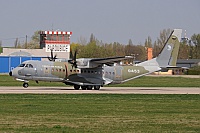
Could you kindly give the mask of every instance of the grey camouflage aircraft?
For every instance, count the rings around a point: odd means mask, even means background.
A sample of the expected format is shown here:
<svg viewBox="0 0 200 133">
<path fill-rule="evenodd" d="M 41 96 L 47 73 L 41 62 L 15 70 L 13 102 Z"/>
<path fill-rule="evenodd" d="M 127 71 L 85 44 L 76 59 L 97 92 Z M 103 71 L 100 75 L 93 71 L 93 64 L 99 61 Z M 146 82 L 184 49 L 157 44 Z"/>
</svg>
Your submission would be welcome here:
<svg viewBox="0 0 200 133">
<path fill-rule="evenodd" d="M 169 37 L 160 53 L 156 58 L 133 65 L 120 65 L 115 63 L 123 60 L 133 58 L 130 56 L 121 57 L 99 58 L 84 58 L 76 59 L 76 51 L 73 57 L 69 60 L 63 59 L 57 59 L 52 53 L 49 59 L 51 61 L 41 61 L 29 60 L 24 62 L 10 72 L 9 75 L 14 77 L 17 81 L 23 81 L 23 87 L 27 88 L 29 80 L 33 80 L 37 82 L 39 81 L 62 82 L 68 85 L 73 85 L 76 90 L 80 89 L 84 90 L 88 89 L 90 91 L 93 87 L 95 90 L 99 90 L 101 86 L 111 84 L 118 84 L 123 83 L 128 81 L 163 69 L 167 69 L 176 67 L 176 63 L 179 49 L 182 30 L 180 29 L 174 29 Z"/>
</svg>

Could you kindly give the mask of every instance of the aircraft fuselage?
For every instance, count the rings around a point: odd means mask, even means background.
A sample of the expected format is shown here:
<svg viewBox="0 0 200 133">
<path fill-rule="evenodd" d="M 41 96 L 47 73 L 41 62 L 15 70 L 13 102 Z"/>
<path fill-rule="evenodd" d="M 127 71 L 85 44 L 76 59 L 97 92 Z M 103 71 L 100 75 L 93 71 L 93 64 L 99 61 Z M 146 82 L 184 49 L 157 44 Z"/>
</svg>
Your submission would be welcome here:
<svg viewBox="0 0 200 133">
<path fill-rule="evenodd" d="M 135 66 L 129 65 L 123 66 L 119 65 L 111 66 L 105 66 L 93 68 L 73 68 L 71 64 L 67 62 L 59 62 L 41 61 L 37 61 L 29 60 L 31 61 L 26 61 L 21 64 L 12 71 L 12 76 L 22 81 L 27 82 L 30 80 L 40 81 L 61 82 L 71 85 L 87 86 L 89 85 L 96 86 L 94 85 L 102 86 L 106 84 L 114 84 L 121 83 L 124 81 L 140 75 L 144 73 L 148 73 L 149 72 L 143 68 L 145 67 L 139 66 Z"/>
</svg>

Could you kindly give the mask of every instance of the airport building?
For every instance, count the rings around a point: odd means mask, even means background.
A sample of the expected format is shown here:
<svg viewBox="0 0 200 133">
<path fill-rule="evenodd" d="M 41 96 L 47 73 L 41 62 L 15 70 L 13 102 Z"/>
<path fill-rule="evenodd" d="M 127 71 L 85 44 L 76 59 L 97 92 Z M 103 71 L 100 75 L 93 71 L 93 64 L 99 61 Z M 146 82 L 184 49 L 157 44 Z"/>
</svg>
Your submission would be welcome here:
<svg viewBox="0 0 200 133">
<path fill-rule="evenodd" d="M 40 33 L 39 31 L 40 37 L 40 49 L 25 49 L 7 48 L 3 48 L 3 53 L 0 54 L 0 73 L 7 73 L 20 64 L 24 61 L 29 60 L 49 60 L 45 57 L 50 57 L 51 51 L 52 49 L 55 56 L 56 54 L 58 58 L 62 58 L 69 59 L 70 53 L 70 38 L 72 34 L 72 32 L 56 31 L 41 31 Z"/>
<path fill-rule="evenodd" d="M 45 48 L 45 52 L 51 52 L 51 48 L 54 52 L 59 52 L 57 53 L 63 52 L 67 52 L 68 55 L 70 51 L 70 37 L 72 33 L 73 32 L 69 32 L 55 31 L 41 31 L 40 34 L 40 49 Z"/>
</svg>

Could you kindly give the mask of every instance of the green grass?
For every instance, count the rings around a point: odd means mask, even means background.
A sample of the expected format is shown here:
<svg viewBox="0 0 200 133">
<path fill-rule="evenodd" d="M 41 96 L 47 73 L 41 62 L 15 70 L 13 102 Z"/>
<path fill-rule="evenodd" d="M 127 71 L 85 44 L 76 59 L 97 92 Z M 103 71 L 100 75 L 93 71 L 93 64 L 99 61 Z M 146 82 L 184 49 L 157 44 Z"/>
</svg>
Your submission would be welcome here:
<svg viewBox="0 0 200 133">
<path fill-rule="evenodd" d="M 174 77 L 140 77 L 142 78 L 135 79 L 125 83 L 116 85 L 110 85 L 108 86 L 132 87 L 200 87 L 200 79 L 198 78 L 192 78 Z M 22 86 L 23 82 L 20 82 L 15 80 L 11 77 L 7 75 L 0 75 L 0 86 Z M 39 82 L 39 84 L 35 83 L 34 81 L 30 81 L 29 85 L 32 86 L 61 86 L 65 87 L 66 85 L 62 83 L 54 82 L 53 83 L 47 82 Z"/>
<path fill-rule="evenodd" d="M 123 84 L 114 85 L 114 86 L 129 87 L 133 87 L 131 86 L 136 87 L 200 87 L 200 78 L 191 78 L 175 77 L 150 77 L 146 76 L 145 78 L 145 76 L 143 77 L 129 81 Z"/>
<path fill-rule="evenodd" d="M 4 52 L 3 51 L 3 48 L 1 46 L 0 48 L 0 53 Z"/>
<path fill-rule="evenodd" d="M 71 132 L 69 133 L 78 132 L 82 133 L 85 132 L 99 133 L 124 132 L 158 132 L 156 133 L 165 132 L 200 132 L 200 95 L 145 95 L 129 94 L 125 95 L 107 94 L 80 94 L 76 95 L 72 94 L 60 95 L 46 95 L 24 94 L 0 94 L 0 131 L 3 132 L 55 132 Z"/>
</svg>

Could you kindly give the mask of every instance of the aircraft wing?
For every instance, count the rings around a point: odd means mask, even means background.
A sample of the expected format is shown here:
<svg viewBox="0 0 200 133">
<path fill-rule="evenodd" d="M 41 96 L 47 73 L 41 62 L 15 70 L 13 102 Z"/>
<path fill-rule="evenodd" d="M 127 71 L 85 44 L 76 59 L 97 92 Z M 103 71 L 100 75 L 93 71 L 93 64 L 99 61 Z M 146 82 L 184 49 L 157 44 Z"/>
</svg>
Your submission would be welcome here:
<svg viewBox="0 0 200 133">
<path fill-rule="evenodd" d="M 81 58 L 77 59 L 77 64 L 78 68 L 93 68 L 97 67 L 102 66 L 105 64 L 109 66 L 111 66 L 115 63 L 119 62 L 126 59 L 131 59 L 134 57 L 130 56 L 118 56 L 120 57 L 116 57 L 100 58 Z"/>
<path fill-rule="evenodd" d="M 90 63 L 102 64 L 111 65 L 115 63 L 119 62 L 126 59 L 131 59 L 134 57 L 130 56 L 120 56 L 118 57 L 114 57 L 104 58 L 100 58 L 92 59 L 91 58 Z"/>
</svg>

